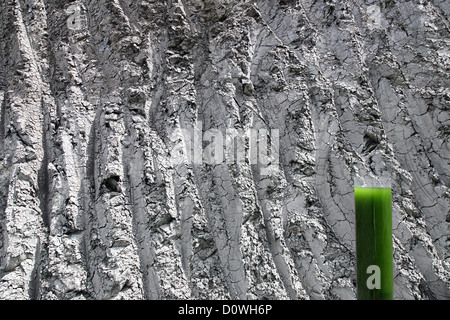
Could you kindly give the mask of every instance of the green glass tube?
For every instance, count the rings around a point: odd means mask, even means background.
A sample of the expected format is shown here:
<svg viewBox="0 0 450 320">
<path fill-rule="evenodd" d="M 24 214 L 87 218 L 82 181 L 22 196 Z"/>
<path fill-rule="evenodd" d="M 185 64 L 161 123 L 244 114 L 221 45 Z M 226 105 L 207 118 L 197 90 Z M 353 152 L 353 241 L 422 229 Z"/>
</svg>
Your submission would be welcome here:
<svg viewBox="0 0 450 320">
<path fill-rule="evenodd" d="M 357 300 L 393 300 L 393 258 L 392 235 L 392 216 L 391 189 L 382 187 L 355 187 L 354 190 L 356 222 L 356 242 L 357 276 Z"/>
</svg>

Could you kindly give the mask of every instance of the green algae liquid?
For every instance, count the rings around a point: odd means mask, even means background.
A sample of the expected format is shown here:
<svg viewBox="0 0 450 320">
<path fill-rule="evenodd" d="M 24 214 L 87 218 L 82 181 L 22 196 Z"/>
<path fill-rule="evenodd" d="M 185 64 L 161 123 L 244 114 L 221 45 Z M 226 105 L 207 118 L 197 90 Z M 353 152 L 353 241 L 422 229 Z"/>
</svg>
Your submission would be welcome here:
<svg viewBox="0 0 450 320">
<path fill-rule="evenodd" d="M 357 300 L 393 300 L 393 258 L 392 235 L 392 219 L 391 188 L 364 187 L 355 187 L 354 190 L 356 225 L 356 248 L 357 270 Z"/>
</svg>

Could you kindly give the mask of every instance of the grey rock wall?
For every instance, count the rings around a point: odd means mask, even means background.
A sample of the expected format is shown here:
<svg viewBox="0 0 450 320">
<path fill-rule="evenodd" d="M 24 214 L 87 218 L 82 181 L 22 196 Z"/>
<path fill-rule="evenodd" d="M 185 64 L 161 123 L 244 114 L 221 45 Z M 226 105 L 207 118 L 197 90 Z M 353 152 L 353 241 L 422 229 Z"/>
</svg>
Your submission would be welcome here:
<svg viewBox="0 0 450 320">
<path fill-rule="evenodd" d="M 377 1 L 243 0 L 137 0 L 0 0 L 0 299 L 355 299 L 355 252 L 353 184 L 389 177 L 393 193 L 394 283 L 396 299 L 450 299 L 449 216 L 450 153 L 449 2 L 444 0 Z M 225 146 L 235 146 L 225 159 L 217 161 L 220 150 L 207 148 L 220 138 Z M 268 154 L 255 153 L 255 138 L 259 147 L 267 144 Z"/>
</svg>

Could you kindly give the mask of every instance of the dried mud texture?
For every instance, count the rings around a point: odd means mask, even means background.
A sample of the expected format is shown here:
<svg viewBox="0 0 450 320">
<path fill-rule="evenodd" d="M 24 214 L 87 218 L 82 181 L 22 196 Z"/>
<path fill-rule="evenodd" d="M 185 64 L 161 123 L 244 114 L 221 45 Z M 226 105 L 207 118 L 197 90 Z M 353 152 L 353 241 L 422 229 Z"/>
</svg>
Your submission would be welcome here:
<svg viewBox="0 0 450 320">
<path fill-rule="evenodd" d="M 0 0 L 0 299 L 355 299 L 355 256 L 353 186 L 356 181 L 368 183 L 376 177 L 390 177 L 393 193 L 394 279 L 396 299 L 449 299 L 449 190 L 450 178 L 449 1 L 259 0 L 255 1 L 145 0 Z M 178 129 L 195 127 L 201 133 L 232 129 L 239 133 L 249 129 L 278 130 L 279 157 L 242 162 L 196 163 L 187 158 L 194 146 Z M 240 138 L 246 151 L 251 139 Z"/>
</svg>

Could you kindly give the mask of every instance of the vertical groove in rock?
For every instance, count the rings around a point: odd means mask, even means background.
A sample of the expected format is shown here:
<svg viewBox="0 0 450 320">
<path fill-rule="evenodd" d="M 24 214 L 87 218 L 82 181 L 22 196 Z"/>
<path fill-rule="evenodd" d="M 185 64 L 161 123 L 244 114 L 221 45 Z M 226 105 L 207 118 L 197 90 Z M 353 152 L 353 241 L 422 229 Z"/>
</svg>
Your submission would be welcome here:
<svg viewBox="0 0 450 320">
<path fill-rule="evenodd" d="M 0 299 L 264 299 L 355 299 L 355 278 L 353 184 L 389 176 L 393 193 L 393 222 L 396 299 L 449 299 L 449 144 L 448 7 L 445 1 L 292 1 L 266 0 L 212 1 L 83 0 L 64 2 L 53 0 L 13 0 L 0 3 Z"/>
</svg>

